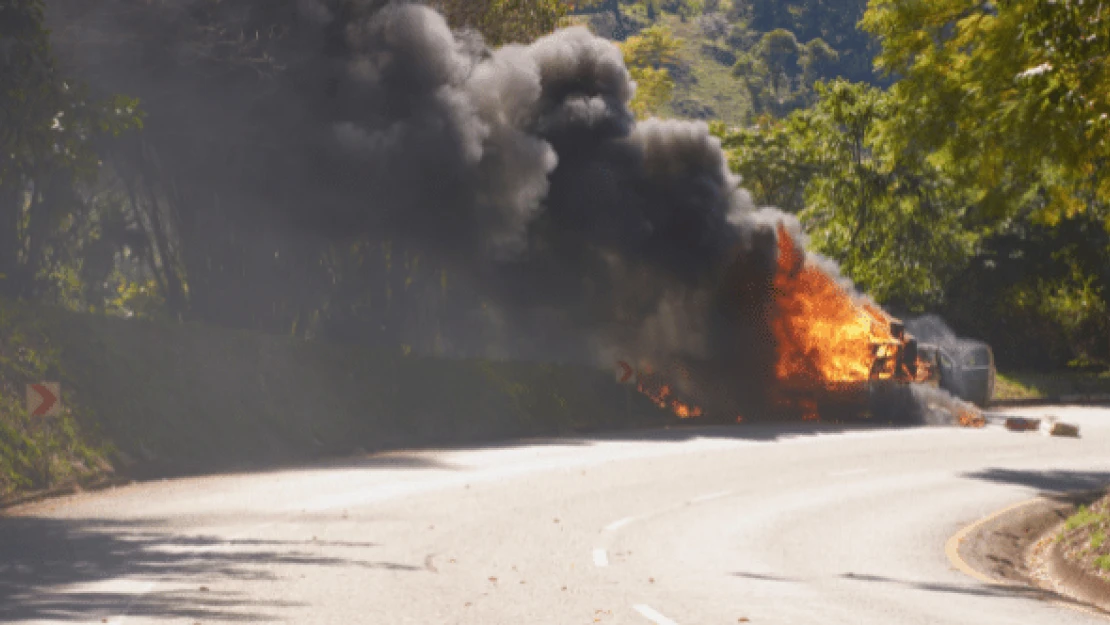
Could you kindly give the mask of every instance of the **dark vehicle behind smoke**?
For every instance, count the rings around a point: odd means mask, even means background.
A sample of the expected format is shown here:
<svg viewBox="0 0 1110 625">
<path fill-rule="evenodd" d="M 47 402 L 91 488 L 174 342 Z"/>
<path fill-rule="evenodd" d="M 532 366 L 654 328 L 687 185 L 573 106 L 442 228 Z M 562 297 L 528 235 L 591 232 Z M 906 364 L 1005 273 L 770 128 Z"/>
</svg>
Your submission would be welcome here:
<svg viewBox="0 0 1110 625">
<path fill-rule="evenodd" d="M 930 315 L 907 321 L 907 329 L 919 339 L 919 357 L 929 362 L 934 373 L 930 382 L 956 397 L 983 407 L 989 403 L 993 395 L 996 373 L 993 351 L 989 345 L 980 341 L 957 337 L 939 317 Z"/>
</svg>

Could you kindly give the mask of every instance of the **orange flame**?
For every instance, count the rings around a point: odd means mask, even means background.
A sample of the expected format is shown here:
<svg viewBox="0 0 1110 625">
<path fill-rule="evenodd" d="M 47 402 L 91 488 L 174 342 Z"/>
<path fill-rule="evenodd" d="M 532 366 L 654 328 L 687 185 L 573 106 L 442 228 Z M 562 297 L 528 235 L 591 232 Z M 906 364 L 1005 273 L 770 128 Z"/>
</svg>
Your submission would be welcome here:
<svg viewBox="0 0 1110 625">
<path fill-rule="evenodd" d="M 775 372 L 779 381 L 819 388 L 829 388 L 841 383 L 864 382 L 872 377 L 875 362 L 883 362 L 896 354 L 900 343 L 890 332 L 891 318 L 879 308 L 857 300 L 822 269 L 807 262 L 804 250 L 798 249 L 784 227 L 780 224 L 778 269 L 774 281 L 776 310 L 771 319 L 772 332 L 777 343 L 778 358 Z M 892 365 L 889 371 L 878 371 L 879 377 L 889 377 L 895 374 Z"/>
<path fill-rule="evenodd" d="M 986 425 L 986 420 L 982 413 L 972 409 L 962 412 L 958 417 L 958 423 L 960 427 L 971 428 L 984 428 Z"/>
<path fill-rule="evenodd" d="M 637 390 L 646 396 L 661 409 L 669 409 L 679 418 L 686 419 L 700 417 L 704 414 L 702 408 L 679 400 L 673 397 L 671 385 L 657 382 L 656 376 L 651 373 L 650 368 L 646 368 L 638 377 Z"/>
</svg>

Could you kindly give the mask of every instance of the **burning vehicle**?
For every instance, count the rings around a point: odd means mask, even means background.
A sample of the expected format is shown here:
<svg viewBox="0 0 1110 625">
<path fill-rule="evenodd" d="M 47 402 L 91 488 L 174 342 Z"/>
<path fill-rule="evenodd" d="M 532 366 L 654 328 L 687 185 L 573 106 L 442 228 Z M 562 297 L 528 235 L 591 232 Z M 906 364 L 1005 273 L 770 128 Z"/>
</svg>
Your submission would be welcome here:
<svg viewBox="0 0 1110 625">
<path fill-rule="evenodd" d="M 773 340 L 773 372 L 758 393 L 763 401 L 754 405 L 761 416 L 778 419 L 829 420 L 877 419 L 931 423 L 950 423 L 967 427 L 982 427 L 986 422 L 978 407 L 986 406 L 993 392 L 995 373 L 992 350 L 985 343 L 957 338 L 938 317 L 923 317 L 906 323 L 894 317 L 813 258 L 779 225 L 777 235 L 778 252 L 771 287 L 770 307 L 762 317 Z M 665 375 L 646 367 L 637 374 L 637 388 L 659 406 L 682 418 L 711 417 L 720 412 L 712 398 L 704 395 L 707 405 L 676 392 L 676 388 L 691 389 L 687 381 L 706 377 L 695 363 L 686 363 Z M 744 421 L 745 414 L 735 415 L 735 420 Z M 631 366 L 622 362 L 621 367 L 630 372 Z"/>
</svg>

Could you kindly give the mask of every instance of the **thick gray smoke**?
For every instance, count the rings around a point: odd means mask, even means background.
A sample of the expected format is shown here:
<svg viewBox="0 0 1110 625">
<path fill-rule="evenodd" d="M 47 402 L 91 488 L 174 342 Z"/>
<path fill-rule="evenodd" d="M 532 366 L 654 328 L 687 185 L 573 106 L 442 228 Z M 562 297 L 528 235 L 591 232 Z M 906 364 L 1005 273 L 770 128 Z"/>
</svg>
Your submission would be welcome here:
<svg viewBox="0 0 1110 625">
<path fill-rule="evenodd" d="M 773 219 L 752 217 L 749 199 L 728 169 L 724 153 L 704 123 L 653 120 L 637 124 L 628 106 L 635 90 L 617 46 L 580 28 L 565 29 L 528 45 L 486 50 L 473 38 L 454 35 L 440 15 L 419 5 L 391 4 L 381 8 L 348 3 L 341 30 L 347 53 L 339 57 L 333 79 L 337 105 L 328 130 L 335 140 L 319 161 L 334 177 L 333 186 L 346 191 L 333 205 L 307 216 L 306 226 L 345 233 L 385 228 L 421 243 L 469 275 L 513 316 L 545 319 L 541 333 L 562 326 L 560 335 L 584 338 L 581 353 L 610 364 L 617 357 L 645 361 L 658 368 L 686 358 L 710 359 L 720 274 L 735 253 L 758 239 L 764 258 L 774 258 Z M 310 14 L 340 20 L 333 11 L 315 3 Z M 741 358 L 750 359 L 758 347 L 749 343 Z M 770 264 L 747 264 L 767 273 Z M 770 357 L 770 344 L 765 342 L 763 360 Z"/>
<path fill-rule="evenodd" d="M 145 134 L 160 146 L 159 163 L 191 184 L 170 184 L 179 207 L 193 207 L 182 228 L 227 224 L 243 240 L 250 231 L 264 232 L 267 241 L 318 238 L 335 243 L 371 235 L 402 239 L 420 247 L 497 304 L 495 316 L 514 332 L 527 336 L 538 357 L 585 359 L 609 366 L 618 358 L 671 373 L 680 390 L 731 418 L 761 398 L 772 371 L 774 344 L 767 327 L 779 223 L 802 242 L 797 220 L 772 210 L 755 211 L 704 123 L 654 120 L 637 123 L 628 107 L 635 89 L 617 46 L 580 28 L 564 29 L 530 44 L 489 50 L 475 33 L 453 33 L 441 15 L 418 4 L 372 0 L 227 0 L 218 4 L 193 0 L 58 0 L 55 9 L 60 44 L 102 90 L 138 94 L 152 113 Z M 250 69 L 265 77 L 254 83 L 241 78 Z"/>
</svg>

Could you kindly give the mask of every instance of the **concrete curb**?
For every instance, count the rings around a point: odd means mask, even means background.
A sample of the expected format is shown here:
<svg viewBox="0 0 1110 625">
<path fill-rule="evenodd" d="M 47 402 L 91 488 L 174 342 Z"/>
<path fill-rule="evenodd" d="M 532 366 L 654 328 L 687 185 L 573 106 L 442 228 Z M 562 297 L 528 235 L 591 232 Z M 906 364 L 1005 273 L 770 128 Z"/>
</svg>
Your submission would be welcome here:
<svg viewBox="0 0 1110 625">
<path fill-rule="evenodd" d="M 1063 553 L 1060 544 L 1054 542 L 1050 548 L 1045 561 L 1048 572 L 1055 584 L 1067 594 L 1078 600 L 1095 606 L 1110 614 L 1110 582 L 1086 570 L 1067 559 Z"/>
</svg>

